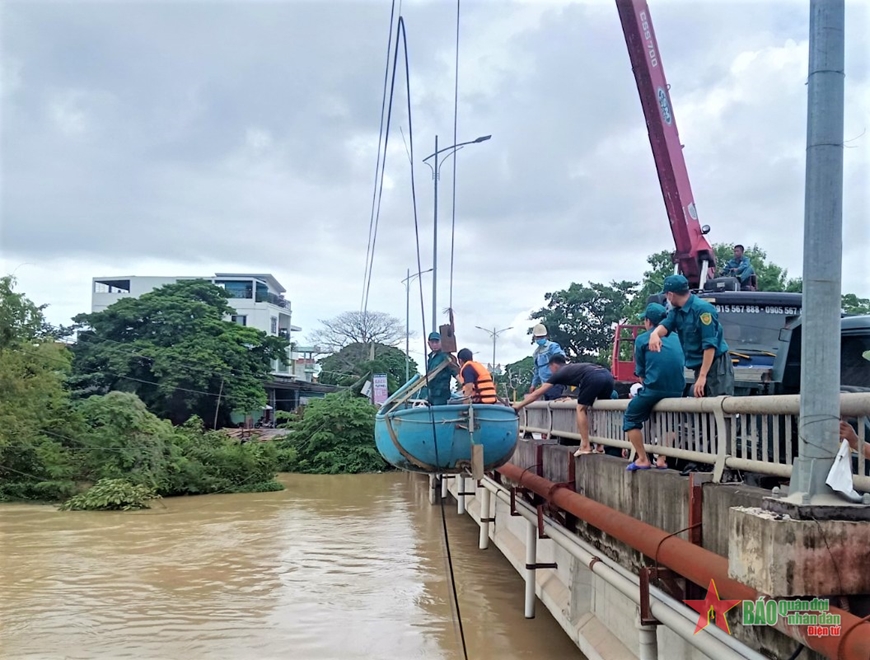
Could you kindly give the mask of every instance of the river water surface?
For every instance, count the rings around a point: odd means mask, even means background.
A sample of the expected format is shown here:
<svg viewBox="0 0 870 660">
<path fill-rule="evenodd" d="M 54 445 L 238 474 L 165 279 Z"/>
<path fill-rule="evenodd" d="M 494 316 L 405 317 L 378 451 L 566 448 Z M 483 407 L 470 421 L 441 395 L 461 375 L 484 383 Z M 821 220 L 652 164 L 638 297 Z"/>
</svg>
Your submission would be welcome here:
<svg viewBox="0 0 870 660">
<path fill-rule="evenodd" d="M 140 512 L 59 512 L 51 506 L 0 505 L 0 658 L 79 659 L 153 658 L 191 660 L 195 658 L 307 659 L 346 658 L 462 658 L 449 587 L 439 508 L 428 504 L 425 478 L 405 473 L 374 475 L 322 476 L 281 475 L 287 489 L 282 492 L 171 498 Z M 486 551 L 477 550 L 477 527 L 468 516 L 457 516 L 455 502 L 448 500 L 447 521 L 469 658 L 583 659 L 581 653 L 539 602 L 536 620 L 523 619 L 523 581 L 493 545 Z"/>
</svg>

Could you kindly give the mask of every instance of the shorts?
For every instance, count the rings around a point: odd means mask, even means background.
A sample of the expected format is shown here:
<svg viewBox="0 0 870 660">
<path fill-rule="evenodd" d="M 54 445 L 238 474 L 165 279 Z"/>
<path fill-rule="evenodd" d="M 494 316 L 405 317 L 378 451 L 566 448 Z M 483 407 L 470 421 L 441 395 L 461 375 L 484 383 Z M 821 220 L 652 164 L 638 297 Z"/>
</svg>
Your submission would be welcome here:
<svg viewBox="0 0 870 660">
<path fill-rule="evenodd" d="M 734 376 L 733 365 L 729 353 L 724 353 L 714 359 L 707 376 L 705 387 L 705 396 L 709 397 L 724 396 L 722 395 L 734 396 Z M 695 378 L 697 379 L 700 370 L 700 366 L 694 369 Z"/>
<path fill-rule="evenodd" d="M 577 391 L 577 399 L 578 405 L 592 406 L 597 399 L 610 399 L 614 388 L 614 380 L 612 374 L 608 371 L 602 368 L 594 374 L 590 374 L 584 381 Z"/>
<path fill-rule="evenodd" d="M 645 389 L 641 389 L 635 397 L 631 399 L 624 415 L 623 431 L 628 431 L 638 429 L 642 429 L 645 422 L 648 421 L 652 414 L 654 406 L 663 399 L 668 398 L 679 398 L 683 395 L 681 391 L 673 392 L 658 392 Z"/>
<path fill-rule="evenodd" d="M 551 386 L 546 392 L 543 397 L 543 399 L 548 401 L 557 399 L 566 396 L 565 386 L 556 384 Z"/>
</svg>

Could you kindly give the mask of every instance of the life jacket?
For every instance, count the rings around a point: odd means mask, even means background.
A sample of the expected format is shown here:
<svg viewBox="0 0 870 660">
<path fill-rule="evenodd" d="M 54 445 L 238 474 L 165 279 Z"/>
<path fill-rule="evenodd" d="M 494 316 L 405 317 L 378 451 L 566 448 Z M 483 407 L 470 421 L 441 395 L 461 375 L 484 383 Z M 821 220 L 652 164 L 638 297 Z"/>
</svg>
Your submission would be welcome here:
<svg viewBox="0 0 870 660">
<path fill-rule="evenodd" d="M 473 403 L 494 404 L 498 402 L 495 386 L 490 373 L 480 364 L 474 361 L 467 361 L 462 366 L 460 372 L 458 379 L 463 386 L 465 384 L 461 374 L 462 370 L 469 366 L 473 368 L 477 376 L 476 382 L 472 383 L 474 387 L 472 398 Z"/>
</svg>

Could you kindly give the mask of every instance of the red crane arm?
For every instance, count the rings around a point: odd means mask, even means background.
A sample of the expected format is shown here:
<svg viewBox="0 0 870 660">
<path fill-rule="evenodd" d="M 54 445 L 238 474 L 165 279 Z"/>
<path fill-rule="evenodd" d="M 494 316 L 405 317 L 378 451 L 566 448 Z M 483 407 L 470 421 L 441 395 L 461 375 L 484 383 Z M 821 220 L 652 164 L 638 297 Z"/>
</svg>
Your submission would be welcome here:
<svg viewBox="0 0 870 660">
<path fill-rule="evenodd" d="M 714 276 L 716 262 L 714 252 L 703 233 L 698 219 L 669 92 L 647 2 L 643 0 L 616 0 L 618 10 L 647 126 L 650 141 L 666 209 L 676 249 L 674 260 L 692 288 L 700 288 L 704 261 L 708 262 L 708 276 Z"/>
</svg>

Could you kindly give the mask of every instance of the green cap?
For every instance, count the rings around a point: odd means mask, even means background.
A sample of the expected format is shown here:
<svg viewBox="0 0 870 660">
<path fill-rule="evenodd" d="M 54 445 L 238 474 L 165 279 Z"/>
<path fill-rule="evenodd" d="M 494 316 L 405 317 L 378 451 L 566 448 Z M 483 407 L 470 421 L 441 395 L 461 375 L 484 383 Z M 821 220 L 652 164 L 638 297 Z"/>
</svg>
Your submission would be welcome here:
<svg viewBox="0 0 870 660">
<path fill-rule="evenodd" d="M 441 339 L 441 335 L 437 332 L 431 332 L 428 337 L 428 340 L 440 341 Z"/>
<path fill-rule="evenodd" d="M 655 326 L 659 324 L 666 317 L 668 313 L 665 307 L 657 303 L 650 303 L 646 308 L 642 318 L 647 319 Z"/>
<path fill-rule="evenodd" d="M 662 293 L 666 293 L 670 292 L 678 294 L 684 294 L 689 292 L 689 287 L 688 280 L 682 275 L 672 275 L 665 278 Z"/>
</svg>

